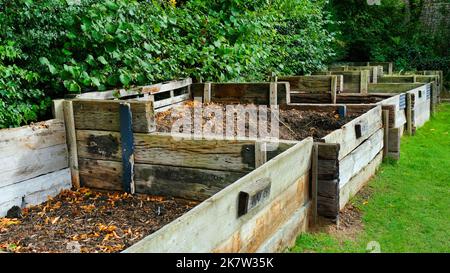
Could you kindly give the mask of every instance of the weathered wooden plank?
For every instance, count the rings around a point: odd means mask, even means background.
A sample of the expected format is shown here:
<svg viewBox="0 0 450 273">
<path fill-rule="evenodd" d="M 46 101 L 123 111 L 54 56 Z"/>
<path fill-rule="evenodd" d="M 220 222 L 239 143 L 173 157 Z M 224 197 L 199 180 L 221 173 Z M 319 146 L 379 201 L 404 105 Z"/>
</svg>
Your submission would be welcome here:
<svg viewBox="0 0 450 273">
<path fill-rule="evenodd" d="M 251 253 L 256 252 L 263 247 L 270 238 L 289 221 L 298 209 L 307 207 L 308 193 L 308 176 L 305 175 L 280 194 L 270 203 L 269 203 L 250 219 L 244 222 L 241 228 L 236 231 L 232 236 L 217 247 L 212 250 L 216 253 Z M 283 237 L 289 240 L 293 237 Z M 293 236 L 286 233 L 284 236 Z"/>
<path fill-rule="evenodd" d="M 211 83 L 211 101 L 216 103 L 233 104 L 245 104 L 270 105 L 270 82 L 260 82 L 258 83 Z M 287 103 L 287 94 L 290 87 L 289 82 L 278 82 L 277 87 L 277 100 L 280 105 Z M 194 84 L 191 86 L 193 94 L 193 97 L 203 97 L 204 83 L 200 84 Z"/>
<path fill-rule="evenodd" d="M 236 172 L 209 170 L 202 169 L 168 166 L 141 164 L 135 164 L 135 178 L 136 192 L 147 194 L 183 198 L 193 200 L 201 201 L 205 200 L 245 175 L 245 172 Z"/>
<path fill-rule="evenodd" d="M 79 172 L 78 167 L 78 156 L 77 143 L 77 139 L 74 120 L 73 106 L 72 101 L 64 101 L 63 103 L 64 119 L 67 138 L 68 158 L 69 167 L 71 172 L 72 185 L 76 189 L 80 188 Z"/>
<path fill-rule="evenodd" d="M 346 124 L 340 129 L 334 131 L 323 138 L 325 143 L 335 143 L 340 144 L 339 159 L 343 158 L 357 147 L 365 140 L 375 132 L 382 127 L 382 117 L 381 113 L 382 109 L 381 106 L 377 106 L 370 110 L 366 113 L 354 119 Z M 361 136 L 362 137 L 357 138 L 355 128 L 356 124 L 363 124 L 366 129 Z M 349 111 L 349 108 L 346 110 Z"/>
<path fill-rule="evenodd" d="M 284 225 L 278 228 L 276 232 L 257 249 L 256 253 L 280 253 L 284 252 L 287 247 L 293 246 L 299 234 L 308 230 L 308 221 L 310 213 L 310 205 L 308 202 L 306 205 L 298 209 L 297 210 L 288 221 L 286 221 Z"/>
<path fill-rule="evenodd" d="M 49 196 L 53 197 L 60 193 L 62 190 L 71 188 L 71 177 L 69 168 L 60 170 L 10 185 L 1 188 L 0 201 L 0 217 L 4 217 L 9 209 L 14 206 L 22 207 L 32 205 L 37 205 L 47 200 Z"/>
<path fill-rule="evenodd" d="M 63 102 L 66 100 L 62 99 L 55 99 L 57 100 L 52 100 L 52 114 L 54 118 L 55 119 L 64 121 Z"/>
<path fill-rule="evenodd" d="M 357 174 L 368 164 L 372 161 L 375 157 L 383 148 L 383 138 L 384 136 L 383 129 L 379 129 L 369 138 L 360 145 L 348 155 L 339 162 L 339 185 L 341 189 L 351 178 Z"/>
<path fill-rule="evenodd" d="M 255 251 L 266 242 L 271 235 L 275 233 L 306 200 L 302 200 L 302 195 L 307 198 L 309 190 L 299 185 L 307 185 L 310 166 L 313 141 L 312 138 L 307 138 L 285 152 L 279 155 L 227 187 L 171 223 L 124 251 L 127 252 L 208 252 L 216 250 L 236 234 L 240 234 L 236 240 L 247 244 L 239 247 L 239 251 Z M 237 214 L 237 195 L 241 190 L 255 181 L 266 178 L 272 180 L 270 196 L 266 203 L 260 205 L 259 209 L 254 210 L 238 219 Z"/>
<path fill-rule="evenodd" d="M 200 168 L 215 170 L 242 171 L 249 171 L 254 169 L 255 165 L 255 161 L 254 140 L 231 140 L 181 139 L 175 138 L 168 134 L 135 134 L 135 163 L 153 164 Z"/>
<path fill-rule="evenodd" d="M 186 101 L 190 99 L 190 94 L 187 93 L 176 96 L 172 96 L 169 98 L 156 101 L 153 102 L 155 110 L 156 109 L 175 104 Z"/>
<path fill-rule="evenodd" d="M 123 167 L 121 162 L 115 161 L 97 160 L 91 159 L 79 158 L 79 173 L 81 186 L 106 190 L 121 191 L 123 190 L 122 181 Z"/>
<path fill-rule="evenodd" d="M 400 146 L 401 138 L 400 129 L 398 128 L 390 128 L 389 132 L 388 141 L 388 151 L 391 152 L 400 152 Z"/>
<path fill-rule="evenodd" d="M 291 91 L 295 91 L 307 93 L 329 93 L 333 88 L 333 84 L 332 82 L 333 78 L 336 82 L 335 83 L 337 86 L 337 80 L 338 76 L 326 75 L 314 75 L 310 76 L 287 76 L 279 77 L 278 80 L 282 82 L 289 82 Z"/>
<path fill-rule="evenodd" d="M 11 129 L 0 130 L 0 172 L 2 175 L 0 182 L 0 187 L 2 187 L 26 180 L 48 173 L 60 170 L 68 167 L 67 150 L 65 139 L 65 135 L 64 122 L 57 120 L 50 120 L 38 124 Z"/>
<path fill-rule="evenodd" d="M 369 93 L 403 93 L 419 87 L 423 85 L 424 84 L 418 83 L 380 83 L 376 84 L 369 84 Z"/>
<path fill-rule="evenodd" d="M 413 133 L 413 119 L 412 114 L 413 116 L 412 104 L 412 100 L 413 94 L 409 93 L 407 93 L 406 96 L 406 118 L 407 122 L 406 123 L 407 131 L 408 135 L 412 135 Z"/>
<path fill-rule="evenodd" d="M 192 83 L 192 78 L 187 78 L 182 80 L 178 80 L 155 84 L 141 87 L 133 88 L 129 90 L 122 89 L 105 91 L 99 92 L 89 92 L 77 95 L 76 97 L 82 99 L 110 100 L 112 99 L 135 96 L 143 94 L 154 94 L 168 91 L 182 88 L 190 86 Z"/>
<path fill-rule="evenodd" d="M 389 145 L 389 110 L 384 110 L 382 111 L 383 119 L 383 131 L 384 135 L 383 142 L 383 157 L 387 157 L 388 153 Z"/>
<path fill-rule="evenodd" d="M 312 209 L 312 221 L 313 225 L 317 225 L 318 213 L 318 205 L 317 201 L 318 195 L 318 180 L 319 172 L 318 174 L 319 156 L 319 144 L 315 143 L 313 147 L 312 155 L 311 172 L 311 191 L 312 199 L 311 197 Z"/>
<path fill-rule="evenodd" d="M 379 152 L 372 161 L 368 164 L 356 175 L 342 187 L 340 188 L 339 207 L 342 210 L 350 199 L 352 197 L 358 192 L 359 192 L 361 188 L 369 182 L 371 177 L 375 174 L 382 161 L 382 152 Z"/>
<path fill-rule="evenodd" d="M 107 131 L 80 130 L 76 130 L 76 135 L 78 155 L 81 158 L 104 160 L 117 161 L 122 161 L 122 150 L 119 132 Z"/>
<path fill-rule="evenodd" d="M 91 100 L 72 100 L 73 107 L 75 126 L 76 129 L 91 130 L 118 131 L 120 130 L 119 108 L 121 101 Z M 153 101 L 128 101 L 131 107 L 133 119 L 133 131 L 145 133 L 154 131 L 155 127 L 153 105 Z"/>
</svg>

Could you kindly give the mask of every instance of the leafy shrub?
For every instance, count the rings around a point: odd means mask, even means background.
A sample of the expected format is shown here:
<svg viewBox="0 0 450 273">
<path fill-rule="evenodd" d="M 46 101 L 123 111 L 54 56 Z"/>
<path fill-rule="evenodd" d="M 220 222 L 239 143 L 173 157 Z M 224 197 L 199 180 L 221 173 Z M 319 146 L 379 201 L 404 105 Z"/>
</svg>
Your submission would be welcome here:
<svg viewBox="0 0 450 273">
<path fill-rule="evenodd" d="M 44 92 L 35 86 L 39 77 L 37 73 L 24 69 L 15 64 L 10 63 L 22 60 L 21 51 L 16 48 L 12 42 L 5 44 L 0 44 L 0 128 L 5 128 L 17 126 L 33 121 L 37 120 L 38 116 L 45 112 L 51 102 L 49 98 L 45 98 Z"/>
</svg>

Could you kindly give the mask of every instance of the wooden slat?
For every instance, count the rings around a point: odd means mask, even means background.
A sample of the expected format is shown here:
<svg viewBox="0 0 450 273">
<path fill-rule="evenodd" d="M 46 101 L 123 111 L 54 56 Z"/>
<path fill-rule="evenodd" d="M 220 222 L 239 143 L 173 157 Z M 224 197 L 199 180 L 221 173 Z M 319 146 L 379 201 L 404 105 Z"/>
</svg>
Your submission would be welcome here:
<svg viewBox="0 0 450 273">
<path fill-rule="evenodd" d="M 308 173 L 310 168 L 312 147 L 313 143 L 312 138 L 307 138 L 288 150 L 227 187 L 176 220 L 127 249 L 125 252 L 206 252 L 215 251 L 219 252 L 229 250 L 247 252 L 256 251 L 268 241 L 270 236 L 283 226 L 299 208 L 303 207 L 308 200 Z M 270 196 L 266 202 L 242 217 L 237 218 L 238 206 L 237 197 L 239 192 L 259 179 L 268 179 L 272 180 Z M 233 246 L 232 241 L 240 243 Z"/>
<path fill-rule="evenodd" d="M 23 206 L 37 205 L 47 200 L 49 196 L 53 197 L 60 193 L 62 190 L 71 188 L 71 177 L 69 168 L 60 170 L 43 175 L 24 181 L 10 185 L 1 188 L 0 201 L 0 217 L 4 217 L 9 209 L 14 206 L 24 207 Z"/>
<path fill-rule="evenodd" d="M 76 134 L 74 118 L 73 107 L 72 101 L 64 101 L 63 104 L 64 119 L 65 123 L 65 127 L 67 138 L 68 156 L 69 166 L 71 173 L 72 186 L 76 189 L 80 188 L 80 184 L 78 164 L 77 138 Z"/>
<path fill-rule="evenodd" d="M 136 178 L 135 176 L 136 192 L 139 193 L 180 198 L 201 201 L 205 200 L 245 175 L 247 172 L 239 172 L 221 171 L 171 166 L 140 164 L 135 165 Z"/>
<path fill-rule="evenodd" d="M 379 129 L 382 127 L 382 121 L 381 106 L 377 106 L 370 110 L 366 113 L 358 117 L 344 125 L 341 129 L 333 131 L 322 139 L 327 143 L 336 143 L 340 144 L 340 153 L 339 158 L 341 159 L 357 147 L 366 139 Z M 355 125 L 358 124 L 367 124 L 367 129 L 360 138 L 356 138 Z M 348 112 L 351 110 L 350 105 L 347 105 L 347 110 Z"/>
<path fill-rule="evenodd" d="M 383 117 L 383 131 L 384 135 L 383 146 L 383 157 L 387 157 L 389 148 L 389 110 L 384 110 L 382 111 Z"/>
<path fill-rule="evenodd" d="M 121 101 L 86 100 L 72 100 L 73 106 L 75 126 L 76 129 L 91 130 L 118 131 L 120 130 L 119 108 Z M 133 131 L 147 133 L 155 130 L 153 106 L 152 101 L 129 101 L 131 108 L 133 120 Z"/>
<path fill-rule="evenodd" d="M 33 125 L 17 128 L 0 130 L 0 173 L 2 177 L 0 180 L 0 188 L 6 186 L 22 181 L 30 179 L 44 174 L 60 170 L 68 167 L 67 152 L 64 122 L 55 119 Z"/>
<path fill-rule="evenodd" d="M 186 93 L 187 94 L 183 94 L 176 96 L 171 97 L 166 99 L 155 101 L 153 102 L 155 110 L 162 107 L 171 105 L 176 104 L 181 102 L 186 101 L 190 99 L 190 94 Z"/>
<path fill-rule="evenodd" d="M 383 148 L 383 138 L 384 134 L 382 129 L 379 129 L 369 138 L 344 158 L 340 160 L 339 165 L 339 183 L 340 189 L 354 176 L 358 173 L 368 164 L 372 161 L 375 157 Z"/>
<path fill-rule="evenodd" d="M 95 160 L 91 159 L 79 158 L 79 170 L 80 182 L 83 187 L 87 187 L 101 189 L 106 190 L 121 191 L 123 190 L 122 181 L 123 168 L 122 163 L 117 161 Z"/>
<path fill-rule="evenodd" d="M 383 155 L 382 157 L 382 152 L 379 152 L 372 161 L 368 164 L 356 175 L 341 188 L 340 187 L 339 208 L 343 209 L 350 199 L 357 193 L 369 182 L 372 177 L 376 172 L 382 161 Z"/>
<path fill-rule="evenodd" d="M 164 92 L 185 87 L 187 87 L 192 84 L 192 78 L 187 78 L 182 80 L 155 84 L 141 87 L 133 88 L 129 90 L 121 89 L 117 90 L 113 90 L 98 92 L 90 92 L 77 95 L 76 98 L 83 99 L 108 100 L 119 98 L 141 95 L 142 94 L 152 94 Z"/>
<path fill-rule="evenodd" d="M 255 161 L 254 140 L 246 140 L 242 141 L 234 140 L 208 140 L 202 139 L 198 140 L 192 139 L 180 139 L 172 137 L 170 134 L 135 134 L 135 163 L 167 165 L 185 167 L 201 168 L 213 170 L 248 171 L 255 169 Z"/>
<path fill-rule="evenodd" d="M 263 81 L 258 83 L 211 83 L 211 101 L 216 103 L 233 104 L 245 104 L 270 105 L 270 82 L 264 83 Z M 288 82 L 278 82 L 277 87 L 277 100 L 280 105 L 287 103 L 287 90 L 289 90 L 290 86 Z M 200 84 L 193 84 L 192 87 L 193 97 L 203 97 L 204 87 L 204 83 Z"/>
</svg>

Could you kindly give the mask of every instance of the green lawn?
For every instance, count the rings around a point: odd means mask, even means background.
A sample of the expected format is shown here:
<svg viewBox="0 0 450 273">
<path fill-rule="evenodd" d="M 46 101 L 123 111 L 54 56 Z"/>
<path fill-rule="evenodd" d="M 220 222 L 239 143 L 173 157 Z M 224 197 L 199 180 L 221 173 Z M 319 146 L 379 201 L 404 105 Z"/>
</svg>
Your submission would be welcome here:
<svg viewBox="0 0 450 273">
<path fill-rule="evenodd" d="M 343 239 L 337 236 L 324 233 L 303 234 L 298 237 L 296 244 L 290 251 L 295 252 L 367 252 L 367 244 L 372 241 L 379 243 L 382 252 L 450 252 L 450 108 L 450 104 L 442 104 L 439 108 L 439 112 L 423 127 L 417 130 L 416 135 L 412 137 L 403 136 L 401 146 L 401 158 L 398 162 L 384 162 L 376 176 L 369 184 L 369 197 L 356 196 L 352 201 L 362 212 L 363 229 L 352 239 Z"/>
</svg>

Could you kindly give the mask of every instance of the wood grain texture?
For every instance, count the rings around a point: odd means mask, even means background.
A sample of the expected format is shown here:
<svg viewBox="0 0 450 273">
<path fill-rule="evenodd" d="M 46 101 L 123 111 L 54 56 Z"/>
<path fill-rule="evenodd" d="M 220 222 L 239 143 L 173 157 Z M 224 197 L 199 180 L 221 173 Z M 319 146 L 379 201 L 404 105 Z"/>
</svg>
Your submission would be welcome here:
<svg viewBox="0 0 450 273">
<path fill-rule="evenodd" d="M 108 190 L 119 191 L 123 191 L 122 180 L 123 167 L 121 162 L 114 161 L 98 160 L 91 159 L 79 158 L 79 174 L 80 178 L 81 186 L 99 189 Z"/>
<path fill-rule="evenodd" d="M 246 243 L 240 247 L 238 251 L 249 252 L 256 251 L 268 241 L 271 237 L 301 206 L 301 196 L 308 196 L 308 190 L 302 186 L 306 184 L 298 182 L 309 180 L 308 175 L 310 167 L 313 139 L 307 138 L 285 152 L 279 155 L 227 187 L 171 223 L 125 250 L 124 252 L 210 252 L 216 250 L 220 247 L 235 234 L 242 234 L 236 240 Z M 270 196 L 267 202 L 238 219 L 237 214 L 237 196 L 240 191 L 257 180 L 267 178 L 272 181 Z M 287 198 L 291 196 L 296 199 Z"/>
<path fill-rule="evenodd" d="M 49 196 L 53 197 L 60 193 L 62 190 L 71 188 L 71 177 L 69 168 L 60 170 L 33 178 L 28 180 L 17 183 L 0 188 L 1 193 L 0 196 L 0 217 L 4 217 L 9 209 L 14 206 L 24 206 L 37 205 L 47 200 Z"/>
<path fill-rule="evenodd" d="M 135 178 L 136 192 L 139 193 L 172 197 L 182 198 L 190 200 L 204 201 L 205 200 L 245 175 L 245 172 L 241 172 L 217 171 L 200 169 L 168 166 L 141 164 L 135 164 Z"/>
<path fill-rule="evenodd" d="M 381 113 L 382 109 L 381 106 L 376 106 L 364 114 L 354 119 L 346 124 L 340 129 L 334 131 L 323 138 L 325 143 L 335 143 L 340 144 L 339 159 L 343 158 L 357 147 L 365 140 L 375 132 L 382 127 L 382 117 Z M 367 125 L 367 129 L 360 138 L 356 138 L 355 125 L 362 124 Z"/>
<path fill-rule="evenodd" d="M 340 188 L 339 207 L 341 209 L 343 209 L 350 199 L 357 193 L 369 182 L 371 178 L 376 172 L 380 165 L 382 161 L 382 151 L 376 155 L 372 161 L 368 164 L 356 175 L 348 182 L 344 186 Z"/>
<path fill-rule="evenodd" d="M 121 101 L 116 100 L 112 101 L 104 100 L 72 100 L 73 107 L 75 126 L 76 129 L 91 130 L 120 131 L 119 108 Z M 128 101 L 131 107 L 133 123 L 133 131 L 145 133 L 151 132 L 155 130 L 154 114 L 152 101 Z"/>
<path fill-rule="evenodd" d="M 55 119 L 33 125 L 17 128 L 0 130 L 0 172 L 2 175 L 0 182 L 0 187 L 6 186 L 45 174 L 63 169 L 68 167 L 68 163 L 65 130 L 63 122 Z"/>
</svg>

